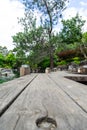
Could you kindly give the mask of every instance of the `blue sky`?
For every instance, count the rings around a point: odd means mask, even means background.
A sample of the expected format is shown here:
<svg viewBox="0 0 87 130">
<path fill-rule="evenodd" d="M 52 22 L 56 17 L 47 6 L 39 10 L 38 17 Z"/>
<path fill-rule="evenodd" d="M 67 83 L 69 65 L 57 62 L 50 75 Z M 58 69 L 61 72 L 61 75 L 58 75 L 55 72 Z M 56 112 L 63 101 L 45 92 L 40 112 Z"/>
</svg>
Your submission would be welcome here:
<svg viewBox="0 0 87 130">
<path fill-rule="evenodd" d="M 70 0 L 70 5 L 69 3 L 70 7 L 73 7 L 80 8 L 84 6 L 84 8 L 87 7 L 87 0 Z"/>
<path fill-rule="evenodd" d="M 11 48 L 12 50 L 14 46 L 13 45 L 11 36 L 15 35 L 18 32 L 22 30 L 22 27 L 18 24 L 18 20 L 17 17 L 22 17 L 24 13 L 24 7 L 20 1 L 16 0 L 0 0 L 0 46 L 5 46 L 10 50 Z M 63 17 L 64 19 L 68 19 L 72 17 L 73 16 L 75 16 L 77 12 L 81 15 L 79 16 L 82 16 L 83 19 L 87 20 L 87 4 L 87 0 L 70 0 L 69 4 L 67 8 L 63 13 Z M 86 31 L 87 31 L 87 21 L 86 22 L 83 30 Z M 56 31 L 58 31 L 61 29 L 59 28 L 60 29 Z"/>
</svg>

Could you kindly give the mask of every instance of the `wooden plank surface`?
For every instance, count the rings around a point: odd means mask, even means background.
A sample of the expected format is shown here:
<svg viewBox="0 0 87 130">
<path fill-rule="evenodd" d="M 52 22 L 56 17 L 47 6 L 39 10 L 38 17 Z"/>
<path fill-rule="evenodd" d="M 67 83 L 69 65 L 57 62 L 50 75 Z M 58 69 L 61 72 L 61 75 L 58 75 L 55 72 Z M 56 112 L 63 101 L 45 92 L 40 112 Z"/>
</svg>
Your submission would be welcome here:
<svg viewBox="0 0 87 130">
<path fill-rule="evenodd" d="M 60 88 L 78 105 L 87 113 L 87 85 L 82 84 L 66 78 L 63 77 L 66 75 L 68 76 L 71 75 L 71 74 L 66 73 L 62 71 L 58 71 L 58 72 L 51 73 L 49 76 L 51 79 L 52 80 L 58 85 L 59 85 Z M 72 74 L 73 77 L 75 74 Z"/>
<path fill-rule="evenodd" d="M 64 91 L 59 87 L 59 85 L 49 78 L 47 74 L 39 74 L 28 86 L 16 100 L 2 116 L 0 119 L 0 130 L 87 130 L 87 113 L 82 110 Z M 36 124 L 37 122 L 38 126 Z"/>
<path fill-rule="evenodd" d="M 36 74 L 32 74 L 30 75 L 24 76 L 16 79 L 8 82 L 6 83 L 1 84 L 0 87 L 0 117 L 2 114 L 5 110 L 5 108 L 6 110 L 8 106 L 9 108 L 9 106 L 17 97 L 27 86 L 31 81 L 35 78 Z"/>
</svg>

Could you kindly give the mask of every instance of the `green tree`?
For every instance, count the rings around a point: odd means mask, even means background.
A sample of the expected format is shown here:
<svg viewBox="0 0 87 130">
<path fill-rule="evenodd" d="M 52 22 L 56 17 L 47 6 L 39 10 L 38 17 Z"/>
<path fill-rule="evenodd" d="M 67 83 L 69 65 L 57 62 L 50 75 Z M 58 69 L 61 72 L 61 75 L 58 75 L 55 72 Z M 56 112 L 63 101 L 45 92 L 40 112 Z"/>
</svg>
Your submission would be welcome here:
<svg viewBox="0 0 87 130">
<path fill-rule="evenodd" d="M 25 12 L 25 15 L 23 19 L 22 17 L 19 21 L 20 24 L 24 27 L 24 31 L 22 32 L 17 33 L 15 36 L 12 36 L 13 40 L 13 41 L 15 45 L 14 51 L 16 52 L 16 56 L 20 58 L 23 63 L 25 58 L 26 60 L 25 55 L 27 55 L 27 59 L 31 65 L 32 64 L 34 63 L 35 64 L 36 64 L 42 60 L 44 56 L 42 53 L 42 51 L 46 50 L 45 51 L 47 50 L 43 48 L 45 48 L 46 41 L 47 43 L 48 36 L 46 32 L 46 30 L 44 30 L 40 25 L 37 29 L 36 26 L 36 18 L 32 16 L 34 16 L 34 15 L 32 11 L 28 12 Z M 31 60 L 32 63 L 30 63 Z M 44 54 L 46 54 L 45 52 Z"/>
<path fill-rule="evenodd" d="M 62 43 L 64 43 L 66 47 L 66 49 L 71 49 L 69 48 L 74 49 L 78 47 L 79 47 L 80 50 L 84 57 L 85 59 L 86 57 L 83 45 L 82 39 L 84 39 L 83 36 L 82 27 L 84 26 L 85 22 L 86 21 L 81 19 L 83 18 L 80 16 L 78 15 L 80 14 L 76 14 L 76 16 L 71 18 L 71 19 L 66 20 L 62 20 L 63 27 L 59 35 L 60 35 L 61 39 L 62 39 Z M 65 51 L 65 46 L 64 49 Z"/>
<path fill-rule="evenodd" d="M 46 30 L 49 37 L 48 38 L 48 43 L 49 53 L 48 51 L 50 58 L 50 67 L 53 68 L 53 61 L 54 47 L 54 43 L 52 39 L 54 38 L 52 38 L 53 36 L 53 30 L 54 26 L 58 23 L 58 18 L 62 16 L 62 12 L 66 7 L 66 2 L 67 4 L 68 0 L 30 0 L 32 1 L 28 0 L 22 0 L 22 1 L 26 8 L 26 11 L 29 12 L 32 10 L 33 11 L 38 10 L 38 13 L 39 11 L 41 15 L 40 20 L 41 18 L 41 23 L 40 23 L 43 29 L 44 28 Z"/>
<path fill-rule="evenodd" d="M 62 37 L 62 42 L 69 44 L 71 44 L 76 43 L 74 42 L 80 43 L 82 38 L 82 28 L 85 22 L 86 21 L 82 20 L 82 16 L 81 18 L 78 14 L 76 16 L 71 18 L 71 19 L 66 20 L 62 20 L 63 27 L 60 33 L 61 39 Z"/>
<path fill-rule="evenodd" d="M 33 30 L 33 28 L 31 31 L 27 32 L 26 31 L 22 33 L 22 32 L 17 33 L 14 37 L 13 35 L 13 41 L 15 44 L 15 46 L 14 51 L 16 52 L 16 56 L 20 58 L 22 61 L 23 63 L 24 59 L 26 59 L 26 55 L 28 58 L 28 60 L 32 61 L 31 62 L 36 64 L 37 63 L 43 59 L 43 57 L 47 55 L 46 50 L 47 52 L 47 46 L 46 48 L 47 43 L 46 45 L 47 39 L 47 35 L 45 31 L 44 31 L 42 27 L 39 27 Z"/>
</svg>

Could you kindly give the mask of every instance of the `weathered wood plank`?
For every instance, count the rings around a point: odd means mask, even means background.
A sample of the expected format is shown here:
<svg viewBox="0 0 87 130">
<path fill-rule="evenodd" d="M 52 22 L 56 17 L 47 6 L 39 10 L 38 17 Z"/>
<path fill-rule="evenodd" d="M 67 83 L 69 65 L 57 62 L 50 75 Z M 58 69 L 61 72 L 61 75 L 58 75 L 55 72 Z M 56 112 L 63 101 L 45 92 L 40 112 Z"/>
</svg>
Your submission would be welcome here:
<svg viewBox="0 0 87 130">
<path fill-rule="evenodd" d="M 39 74 L 34 80 L 22 93 L 16 100 L 8 110 L 4 113 L 0 119 L 0 130 L 87 130 L 87 113 L 84 112 L 72 99 L 67 96 L 65 92 L 59 88 L 57 84 L 48 77 L 48 75 L 44 74 Z M 46 115 L 46 117 L 44 121 L 43 123 L 43 127 L 42 125 L 39 125 L 39 127 L 37 127 L 36 122 L 38 118 L 45 117 Z M 50 125 L 51 123 L 48 123 L 46 124 L 45 120 L 47 121 L 49 119 L 50 121 L 48 122 L 51 122 L 51 118 L 52 119 L 56 121 L 56 125 Z M 53 128 L 54 127 L 56 128 Z"/>
<path fill-rule="evenodd" d="M 64 77 L 78 82 L 87 82 L 87 76 L 79 76 L 75 75 L 77 76 L 66 76 Z"/>
<path fill-rule="evenodd" d="M 64 72 L 58 71 L 60 72 L 58 72 L 54 73 L 56 72 L 49 74 L 49 75 L 52 80 L 56 82 L 57 86 L 58 84 L 60 88 L 65 92 L 66 92 L 67 95 L 71 97 L 70 98 L 76 102 L 87 114 L 87 85 L 84 85 L 80 83 L 74 81 L 63 77 L 66 75 L 70 75 Z"/>
<path fill-rule="evenodd" d="M 37 75 L 33 74 L 30 74 L 32 75 L 29 75 L 22 77 L 19 78 L 8 82 L 6 83 L 2 83 L 4 84 L 0 85 L 0 116 L 1 116 L 3 112 L 8 108 L 6 107 L 10 107 L 9 106 L 17 97 L 27 86 L 35 77 Z"/>
</svg>

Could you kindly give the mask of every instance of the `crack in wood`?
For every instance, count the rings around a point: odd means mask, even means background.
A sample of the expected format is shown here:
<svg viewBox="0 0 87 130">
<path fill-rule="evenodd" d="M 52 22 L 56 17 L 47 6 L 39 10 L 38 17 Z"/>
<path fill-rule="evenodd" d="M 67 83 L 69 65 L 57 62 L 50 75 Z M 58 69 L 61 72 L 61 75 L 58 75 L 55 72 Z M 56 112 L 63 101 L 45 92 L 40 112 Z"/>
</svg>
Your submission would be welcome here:
<svg viewBox="0 0 87 130">
<path fill-rule="evenodd" d="M 74 103 L 81 108 L 81 110 L 85 112 L 87 115 L 87 112 L 75 99 L 71 96 L 62 88 L 61 88 L 59 84 L 55 81 L 48 75 L 49 78 L 62 90 Z"/>
<path fill-rule="evenodd" d="M 11 102 L 10 100 L 9 103 L 3 108 L 2 109 L 0 112 L 0 118 L 7 110 L 15 101 L 22 93 L 28 86 L 37 76 L 37 74 L 24 88 L 16 95 L 15 96 L 12 100 L 11 98 Z"/>
<path fill-rule="evenodd" d="M 18 114 L 18 118 L 13 129 L 14 130 L 16 130 L 16 127 L 19 121 L 21 116 L 19 115 Z"/>
</svg>

